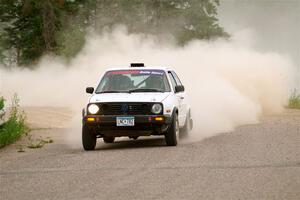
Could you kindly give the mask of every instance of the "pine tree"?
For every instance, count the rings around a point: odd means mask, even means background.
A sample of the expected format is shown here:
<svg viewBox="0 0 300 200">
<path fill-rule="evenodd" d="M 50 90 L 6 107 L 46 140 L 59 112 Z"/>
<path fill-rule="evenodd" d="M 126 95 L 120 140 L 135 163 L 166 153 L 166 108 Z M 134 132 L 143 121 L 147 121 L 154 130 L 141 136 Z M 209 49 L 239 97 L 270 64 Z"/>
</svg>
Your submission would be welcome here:
<svg viewBox="0 0 300 200">
<path fill-rule="evenodd" d="M 19 65 L 31 65 L 37 61 L 45 54 L 56 54 L 71 58 L 79 52 L 84 44 L 87 27 L 94 27 L 95 31 L 100 31 L 113 28 L 116 24 L 125 24 L 128 28 L 129 32 L 161 35 L 168 34 L 174 36 L 180 46 L 193 39 L 203 39 L 208 40 L 213 38 L 230 36 L 218 25 L 217 12 L 217 8 L 219 5 L 219 0 L 13 0 L 0 0 L 0 60 L 10 63 L 16 63 Z"/>
<path fill-rule="evenodd" d="M 61 13 L 65 8 L 65 0 L 20 0 L 16 1 L 6 0 L 1 0 L 0 7 L 0 22 L 2 27 L 4 27 L 0 34 L 4 48 L 10 53 L 18 65 L 28 65 L 34 63 L 43 55 L 49 53 L 56 53 L 60 46 L 56 39 L 57 34 L 61 28 Z"/>
<path fill-rule="evenodd" d="M 104 0 L 97 2 L 96 22 L 97 26 L 101 31 L 105 27 L 111 27 L 116 24 L 126 24 L 131 32 L 139 32 L 155 34 L 170 34 L 174 36 L 181 45 L 192 39 L 209 39 L 219 37 L 227 37 L 229 36 L 218 23 L 217 14 L 217 8 L 219 5 L 219 0 L 112 0 L 108 1 Z"/>
</svg>

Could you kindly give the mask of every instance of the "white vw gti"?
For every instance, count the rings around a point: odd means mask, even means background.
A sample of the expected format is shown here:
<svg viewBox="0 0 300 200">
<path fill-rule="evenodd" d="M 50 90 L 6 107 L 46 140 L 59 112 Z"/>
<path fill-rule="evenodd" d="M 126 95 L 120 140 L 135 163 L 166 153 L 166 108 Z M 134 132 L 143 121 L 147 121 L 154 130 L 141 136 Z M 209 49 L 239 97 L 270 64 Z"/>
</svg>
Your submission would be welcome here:
<svg viewBox="0 0 300 200">
<path fill-rule="evenodd" d="M 146 67 L 141 63 L 134 63 L 128 68 L 110 69 L 105 72 L 96 88 L 90 87 L 86 88 L 86 92 L 92 94 L 89 100 L 87 107 L 83 110 L 82 141 L 84 150 L 94 150 L 97 138 L 103 138 L 104 142 L 109 143 L 113 143 L 116 137 L 121 137 L 126 136 L 136 140 L 139 136 L 164 135 L 167 146 L 176 146 L 179 136 L 185 135 L 192 129 L 193 123 L 191 115 L 191 108 L 187 101 L 184 87 L 176 74 L 172 69 L 160 67 Z"/>
</svg>

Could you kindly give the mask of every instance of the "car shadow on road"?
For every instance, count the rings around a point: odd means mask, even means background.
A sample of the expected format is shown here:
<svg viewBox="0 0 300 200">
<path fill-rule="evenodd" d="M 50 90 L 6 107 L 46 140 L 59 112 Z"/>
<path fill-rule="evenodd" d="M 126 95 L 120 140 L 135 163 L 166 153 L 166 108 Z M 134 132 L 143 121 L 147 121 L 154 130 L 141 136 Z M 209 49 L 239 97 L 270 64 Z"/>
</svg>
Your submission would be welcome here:
<svg viewBox="0 0 300 200">
<path fill-rule="evenodd" d="M 101 139 L 98 139 L 97 145 L 95 149 L 96 150 L 114 150 L 125 149 L 144 148 L 163 147 L 165 147 L 166 146 L 164 138 L 162 136 L 161 138 L 157 137 L 158 138 L 143 138 L 135 140 L 118 140 L 111 144 L 106 144 L 101 141 Z"/>
</svg>

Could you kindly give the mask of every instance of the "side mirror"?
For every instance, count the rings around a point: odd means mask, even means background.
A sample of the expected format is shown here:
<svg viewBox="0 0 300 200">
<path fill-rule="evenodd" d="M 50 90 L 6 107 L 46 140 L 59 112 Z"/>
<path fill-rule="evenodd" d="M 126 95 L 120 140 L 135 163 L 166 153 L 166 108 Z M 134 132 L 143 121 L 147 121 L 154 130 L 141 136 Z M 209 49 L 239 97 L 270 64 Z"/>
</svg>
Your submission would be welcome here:
<svg viewBox="0 0 300 200">
<path fill-rule="evenodd" d="M 184 86 L 182 85 L 177 85 L 179 86 L 175 86 L 175 93 L 184 92 L 185 90 Z"/>
<path fill-rule="evenodd" d="M 86 89 L 86 93 L 91 94 L 94 92 L 94 88 L 92 87 L 87 87 Z"/>
</svg>

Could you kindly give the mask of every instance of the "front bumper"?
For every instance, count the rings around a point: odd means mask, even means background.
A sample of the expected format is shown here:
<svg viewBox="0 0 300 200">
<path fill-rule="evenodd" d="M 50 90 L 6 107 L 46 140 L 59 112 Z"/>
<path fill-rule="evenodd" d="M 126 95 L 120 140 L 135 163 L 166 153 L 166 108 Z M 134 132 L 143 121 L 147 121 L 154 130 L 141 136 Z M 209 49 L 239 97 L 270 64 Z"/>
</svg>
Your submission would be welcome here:
<svg viewBox="0 0 300 200">
<path fill-rule="evenodd" d="M 138 136 L 157 135 L 161 135 L 165 133 L 171 123 L 171 117 L 163 115 L 133 115 L 135 122 L 134 126 L 116 126 L 116 118 L 120 116 L 104 115 L 87 115 L 83 117 L 83 125 L 93 129 L 96 134 L 100 136 L 112 136 L 116 137 L 123 136 Z"/>
</svg>

